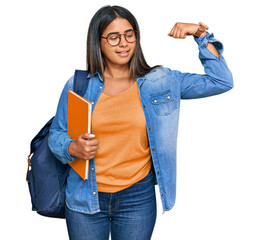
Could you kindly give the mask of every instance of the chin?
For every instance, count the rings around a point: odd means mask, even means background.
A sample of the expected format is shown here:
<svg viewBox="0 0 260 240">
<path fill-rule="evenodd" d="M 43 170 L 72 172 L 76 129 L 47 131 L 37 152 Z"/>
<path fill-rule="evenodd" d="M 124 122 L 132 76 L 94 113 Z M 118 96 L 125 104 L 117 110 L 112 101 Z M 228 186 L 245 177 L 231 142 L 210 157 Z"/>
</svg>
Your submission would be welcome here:
<svg viewBox="0 0 260 240">
<path fill-rule="evenodd" d="M 128 65 L 133 55 L 131 55 L 133 54 L 129 55 L 126 57 L 122 57 L 117 55 L 114 57 L 109 59 L 108 57 L 106 60 L 108 64 L 110 64 L 108 63 L 115 65 L 122 65 L 120 66 Z"/>
</svg>

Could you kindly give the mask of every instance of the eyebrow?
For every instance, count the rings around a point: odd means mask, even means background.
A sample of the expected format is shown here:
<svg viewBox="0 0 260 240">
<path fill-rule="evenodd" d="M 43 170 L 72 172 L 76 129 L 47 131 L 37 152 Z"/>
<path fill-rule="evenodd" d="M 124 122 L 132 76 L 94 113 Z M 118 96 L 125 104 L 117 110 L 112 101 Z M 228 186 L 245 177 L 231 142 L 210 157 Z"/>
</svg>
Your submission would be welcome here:
<svg viewBox="0 0 260 240">
<path fill-rule="evenodd" d="M 119 34 L 119 32 L 110 32 L 110 34 L 109 32 L 107 36 L 113 34 Z M 130 31 L 135 29 L 127 29 L 129 30 L 125 30 L 124 33 Z"/>
</svg>

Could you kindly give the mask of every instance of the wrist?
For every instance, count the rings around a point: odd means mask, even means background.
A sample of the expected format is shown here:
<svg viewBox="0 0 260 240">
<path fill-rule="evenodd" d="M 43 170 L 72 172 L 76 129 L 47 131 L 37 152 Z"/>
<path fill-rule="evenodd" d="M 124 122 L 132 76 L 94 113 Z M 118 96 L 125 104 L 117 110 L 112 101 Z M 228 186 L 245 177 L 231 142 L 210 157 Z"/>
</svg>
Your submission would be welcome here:
<svg viewBox="0 0 260 240">
<path fill-rule="evenodd" d="M 208 26 L 201 22 L 199 22 L 199 23 L 198 27 L 199 26 L 197 30 L 193 35 L 195 38 L 198 38 L 202 36 L 207 34 L 207 31 L 205 31 L 209 29 Z"/>
<path fill-rule="evenodd" d="M 75 141 L 71 141 L 68 147 L 68 152 L 70 156 L 75 157 L 76 151 L 76 146 L 74 145 L 76 145 Z"/>
<path fill-rule="evenodd" d="M 200 36 L 200 37 L 206 35 L 207 35 L 207 31 L 205 30 Z"/>
</svg>

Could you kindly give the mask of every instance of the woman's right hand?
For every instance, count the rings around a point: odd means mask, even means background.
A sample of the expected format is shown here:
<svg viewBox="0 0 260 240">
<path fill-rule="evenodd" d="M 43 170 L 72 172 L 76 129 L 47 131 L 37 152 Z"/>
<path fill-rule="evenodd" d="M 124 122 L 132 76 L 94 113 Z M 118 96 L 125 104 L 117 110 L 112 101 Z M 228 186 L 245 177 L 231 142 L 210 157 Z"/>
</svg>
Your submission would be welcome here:
<svg viewBox="0 0 260 240">
<path fill-rule="evenodd" d="M 83 133 L 85 134 L 81 134 L 75 141 L 73 141 L 69 144 L 68 151 L 70 155 L 81 159 L 88 160 L 92 159 L 95 155 L 99 145 L 99 141 L 96 139 L 94 139 L 95 135 L 87 133 Z"/>
</svg>

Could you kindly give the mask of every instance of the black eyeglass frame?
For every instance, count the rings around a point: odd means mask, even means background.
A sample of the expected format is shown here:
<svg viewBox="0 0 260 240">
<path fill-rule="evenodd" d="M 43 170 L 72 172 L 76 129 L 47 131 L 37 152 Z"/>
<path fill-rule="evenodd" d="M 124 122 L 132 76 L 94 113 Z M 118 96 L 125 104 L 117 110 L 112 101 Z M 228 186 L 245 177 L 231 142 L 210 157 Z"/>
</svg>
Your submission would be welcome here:
<svg viewBox="0 0 260 240">
<path fill-rule="evenodd" d="M 126 31 L 125 32 L 124 34 L 120 34 L 117 32 L 109 33 L 106 37 L 102 36 L 100 37 L 106 39 L 107 42 L 110 46 L 115 47 L 113 46 L 118 46 L 120 44 L 121 40 L 121 36 L 124 35 L 125 39 L 128 43 L 132 43 L 136 42 L 139 36 L 140 31 L 135 30 L 131 29 Z M 111 45 L 108 40 L 109 36 L 113 34 L 118 34 L 119 38 L 119 40 L 118 44 L 114 45 Z M 136 40 L 132 42 L 129 42 L 126 37 L 126 35 L 129 31 L 130 32 L 132 31 L 136 33 Z"/>
</svg>

